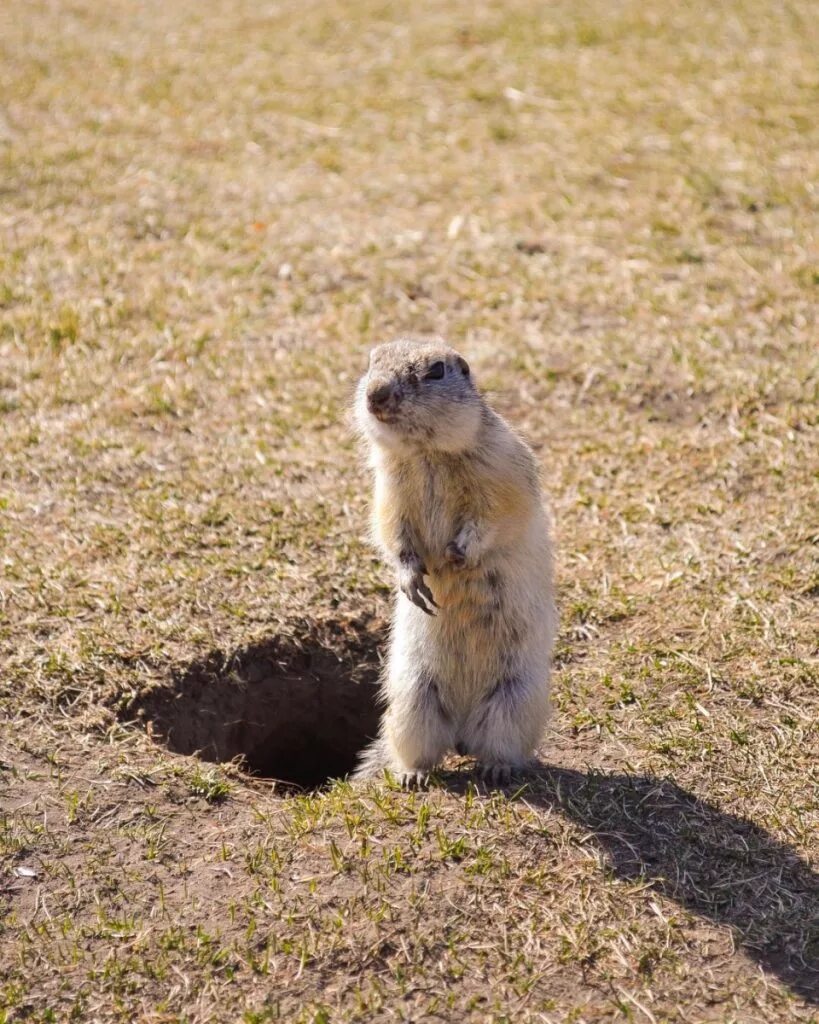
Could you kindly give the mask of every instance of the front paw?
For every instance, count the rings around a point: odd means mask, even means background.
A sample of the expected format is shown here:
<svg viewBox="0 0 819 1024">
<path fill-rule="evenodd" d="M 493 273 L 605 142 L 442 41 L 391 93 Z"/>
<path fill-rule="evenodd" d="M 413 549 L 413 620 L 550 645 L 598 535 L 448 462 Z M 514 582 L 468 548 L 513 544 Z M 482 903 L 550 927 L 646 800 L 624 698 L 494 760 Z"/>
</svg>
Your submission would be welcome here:
<svg viewBox="0 0 819 1024">
<path fill-rule="evenodd" d="M 445 561 L 453 568 L 461 568 L 465 566 L 467 559 L 466 552 L 456 539 L 447 544 L 444 554 Z"/>
<path fill-rule="evenodd" d="M 424 581 L 425 566 L 421 565 L 404 565 L 400 568 L 398 578 L 399 589 L 411 602 L 431 617 L 436 613 L 432 609 L 439 608 L 431 591 Z"/>
</svg>

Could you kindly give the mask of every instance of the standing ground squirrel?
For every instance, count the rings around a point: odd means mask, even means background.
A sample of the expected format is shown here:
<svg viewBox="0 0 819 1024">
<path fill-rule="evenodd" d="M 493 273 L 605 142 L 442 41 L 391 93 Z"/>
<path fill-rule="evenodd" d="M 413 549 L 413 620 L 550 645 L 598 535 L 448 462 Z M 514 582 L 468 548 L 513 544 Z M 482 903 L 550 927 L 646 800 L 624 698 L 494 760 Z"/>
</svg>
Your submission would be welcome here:
<svg viewBox="0 0 819 1024">
<path fill-rule="evenodd" d="M 386 706 L 378 739 L 365 751 L 355 777 L 369 777 L 388 767 L 405 786 L 424 785 L 430 772 L 450 749 L 477 758 L 482 776 L 494 784 L 504 783 L 530 758 L 542 736 L 549 710 L 549 661 L 556 625 L 549 530 L 533 452 L 489 406 L 476 388 L 465 359 L 442 342 L 401 339 L 375 348 L 357 393 L 356 420 L 367 445 L 375 479 L 374 538 L 397 574 L 398 589 L 381 692 Z"/>
</svg>

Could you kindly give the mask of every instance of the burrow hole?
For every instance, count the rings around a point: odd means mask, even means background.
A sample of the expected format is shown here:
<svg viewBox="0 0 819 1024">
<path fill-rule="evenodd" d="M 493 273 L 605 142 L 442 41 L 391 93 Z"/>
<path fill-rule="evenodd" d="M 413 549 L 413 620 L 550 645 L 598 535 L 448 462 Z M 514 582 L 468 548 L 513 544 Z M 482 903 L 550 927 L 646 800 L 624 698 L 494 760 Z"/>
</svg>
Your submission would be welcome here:
<svg viewBox="0 0 819 1024">
<path fill-rule="evenodd" d="M 376 628 L 351 629 L 348 623 L 326 623 L 319 629 L 303 629 L 293 636 L 280 636 L 231 652 L 215 652 L 173 674 L 167 683 L 137 697 L 127 710 L 128 718 L 142 720 L 153 737 L 173 751 L 216 763 L 238 760 L 248 773 L 312 789 L 354 770 L 360 753 L 377 733 L 380 713 L 376 700 L 378 671 L 377 648 L 383 634 Z"/>
</svg>

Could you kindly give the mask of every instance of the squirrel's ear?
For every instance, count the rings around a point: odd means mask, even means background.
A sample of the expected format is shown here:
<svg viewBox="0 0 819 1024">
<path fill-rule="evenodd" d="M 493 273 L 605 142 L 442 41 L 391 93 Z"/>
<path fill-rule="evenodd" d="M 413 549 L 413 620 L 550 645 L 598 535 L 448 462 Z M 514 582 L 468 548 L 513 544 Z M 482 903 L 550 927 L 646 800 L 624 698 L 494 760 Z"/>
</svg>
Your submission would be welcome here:
<svg viewBox="0 0 819 1024">
<path fill-rule="evenodd" d="M 458 355 L 456 360 L 457 364 L 464 376 L 468 377 L 470 373 L 470 369 L 468 364 L 464 358 Z"/>
</svg>

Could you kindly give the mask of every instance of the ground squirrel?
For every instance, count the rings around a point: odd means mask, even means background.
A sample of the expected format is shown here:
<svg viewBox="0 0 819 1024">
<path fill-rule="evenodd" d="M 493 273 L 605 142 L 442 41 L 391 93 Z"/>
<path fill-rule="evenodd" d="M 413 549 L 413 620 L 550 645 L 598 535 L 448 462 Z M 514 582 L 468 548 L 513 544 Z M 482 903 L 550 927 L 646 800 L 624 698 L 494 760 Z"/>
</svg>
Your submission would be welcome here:
<svg viewBox="0 0 819 1024">
<path fill-rule="evenodd" d="M 376 347 L 358 388 L 355 411 L 358 427 L 367 444 L 375 481 L 373 524 L 375 540 L 397 574 L 398 587 L 382 689 L 385 708 L 380 735 L 364 753 L 355 777 L 368 777 L 388 767 L 405 786 L 425 785 L 429 773 L 451 749 L 477 758 L 482 776 L 495 784 L 508 782 L 513 772 L 524 765 L 541 739 L 549 709 L 549 658 L 556 626 L 549 531 L 534 454 L 477 391 L 466 360 L 443 342 L 402 339 Z"/>
</svg>

